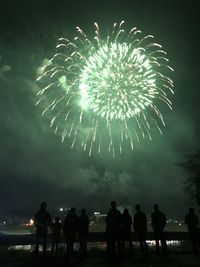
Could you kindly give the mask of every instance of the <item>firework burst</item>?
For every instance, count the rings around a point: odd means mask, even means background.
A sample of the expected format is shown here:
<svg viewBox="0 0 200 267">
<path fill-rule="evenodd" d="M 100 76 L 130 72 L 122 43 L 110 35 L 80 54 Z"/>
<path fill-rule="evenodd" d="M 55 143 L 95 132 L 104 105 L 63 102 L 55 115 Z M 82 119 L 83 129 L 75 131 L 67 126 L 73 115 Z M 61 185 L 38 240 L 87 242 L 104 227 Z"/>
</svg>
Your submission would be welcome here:
<svg viewBox="0 0 200 267">
<path fill-rule="evenodd" d="M 142 36 L 141 31 L 136 28 L 132 28 L 128 33 L 124 32 L 123 21 L 119 25 L 115 23 L 111 33 L 104 38 L 100 37 L 100 31 L 97 23 L 95 23 L 95 31 L 94 38 L 90 39 L 79 27 L 76 27 L 78 35 L 71 40 L 64 38 L 60 38 L 56 47 L 56 53 L 41 70 L 41 75 L 36 79 L 40 81 L 41 87 L 37 94 L 39 98 L 36 104 L 43 103 L 44 109 L 42 114 L 49 113 L 51 117 L 50 126 L 54 128 L 56 133 L 60 134 L 63 142 L 67 136 L 71 141 L 71 148 L 76 144 L 79 145 L 91 155 L 92 151 L 96 151 L 101 152 L 101 149 L 106 147 L 115 156 L 116 151 L 122 152 L 123 148 L 123 142 L 128 141 L 132 150 L 135 141 L 148 136 L 151 140 L 151 127 L 154 126 L 162 133 L 161 129 L 165 124 L 158 105 L 163 101 L 171 110 L 172 104 L 168 97 L 169 93 L 173 93 L 173 81 L 163 73 L 174 70 L 168 64 L 166 53 L 159 44 L 152 42 L 153 35 Z"/>
</svg>

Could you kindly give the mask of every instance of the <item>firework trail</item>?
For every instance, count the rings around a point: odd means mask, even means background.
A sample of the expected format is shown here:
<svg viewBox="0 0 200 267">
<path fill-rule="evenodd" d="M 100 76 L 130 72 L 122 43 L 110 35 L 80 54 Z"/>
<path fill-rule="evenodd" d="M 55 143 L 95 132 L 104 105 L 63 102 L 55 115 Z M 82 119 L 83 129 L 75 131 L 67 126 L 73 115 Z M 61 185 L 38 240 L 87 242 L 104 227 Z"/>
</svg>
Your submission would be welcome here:
<svg viewBox="0 0 200 267">
<path fill-rule="evenodd" d="M 37 94 L 39 99 L 36 104 L 42 104 L 44 109 L 42 114 L 48 113 L 51 117 L 50 126 L 54 128 L 56 133 L 60 134 L 63 142 L 66 137 L 71 141 L 71 147 L 73 148 L 75 144 L 80 146 L 91 155 L 92 151 L 96 151 L 100 153 L 102 149 L 106 148 L 115 156 L 117 151 L 122 153 L 124 141 L 129 143 L 132 150 L 136 139 L 138 141 L 146 136 L 151 140 L 151 127 L 155 127 L 162 133 L 161 128 L 165 125 L 164 120 L 158 105 L 163 101 L 171 110 L 172 104 L 167 95 L 173 92 L 173 81 L 163 73 L 174 70 L 168 64 L 168 60 L 166 57 L 166 52 L 162 50 L 162 46 L 151 41 L 154 37 L 151 35 L 143 36 L 140 30 L 133 28 L 126 33 L 123 27 L 124 21 L 119 24 L 115 23 L 112 28 L 112 32 L 104 38 L 101 36 L 98 24 L 94 22 L 95 28 L 94 38 L 90 38 L 77 26 L 77 36 L 71 41 L 65 38 L 59 38 L 56 48 L 56 53 L 41 70 L 41 74 L 37 79 L 40 83 L 41 87 Z"/>
</svg>

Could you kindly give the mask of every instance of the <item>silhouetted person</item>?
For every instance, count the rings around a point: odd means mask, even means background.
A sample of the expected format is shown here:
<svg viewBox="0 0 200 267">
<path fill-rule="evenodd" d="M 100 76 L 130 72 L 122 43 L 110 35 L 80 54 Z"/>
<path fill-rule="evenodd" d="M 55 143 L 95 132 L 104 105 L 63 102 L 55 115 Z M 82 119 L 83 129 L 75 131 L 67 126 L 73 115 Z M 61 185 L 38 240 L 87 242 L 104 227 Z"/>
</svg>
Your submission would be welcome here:
<svg viewBox="0 0 200 267">
<path fill-rule="evenodd" d="M 65 237 L 66 243 L 66 252 L 69 260 L 73 253 L 73 250 L 75 238 L 76 233 L 78 229 L 79 219 L 75 212 L 76 211 L 74 207 L 72 207 L 69 211 L 65 218 L 63 228 L 63 232 Z"/>
<path fill-rule="evenodd" d="M 36 228 L 36 237 L 37 239 L 35 249 L 35 255 L 38 255 L 39 245 L 41 244 L 43 247 L 43 255 L 44 257 L 46 253 L 47 243 L 47 237 L 48 227 L 51 223 L 51 217 L 49 213 L 46 209 L 47 209 L 47 204 L 46 202 L 42 202 L 40 206 L 40 207 L 39 211 L 35 214 L 34 219 L 34 224 Z"/>
<path fill-rule="evenodd" d="M 61 235 L 62 225 L 60 221 L 60 218 L 59 217 L 55 217 L 55 219 L 54 224 L 53 222 L 51 226 L 52 232 L 51 238 L 52 244 L 51 251 L 54 252 L 54 248 L 56 253 L 58 250 L 58 245 L 61 239 Z"/>
<path fill-rule="evenodd" d="M 148 247 L 146 241 L 147 223 L 147 219 L 145 213 L 141 211 L 141 208 L 139 204 L 138 203 L 135 207 L 136 213 L 134 214 L 133 221 L 133 227 L 140 245 L 142 256 L 143 256 L 148 253 Z"/>
<path fill-rule="evenodd" d="M 200 241 L 199 237 L 198 228 L 199 220 L 197 216 L 194 212 L 194 210 L 193 208 L 189 208 L 189 212 L 188 213 L 185 217 L 185 223 L 187 224 L 188 230 L 192 244 L 193 248 L 195 254 L 199 252 L 198 251 L 197 246 L 200 246 Z"/>
<path fill-rule="evenodd" d="M 131 236 L 131 232 L 132 218 L 127 208 L 125 208 L 121 217 L 121 227 L 122 249 L 122 250 L 125 255 L 125 242 L 128 241 L 129 250 L 129 254 L 131 252 L 132 242 Z"/>
<path fill-rule="evenodd" d="M 113 201 L 111 203 L 111 208 L 108 212 L 105 220 L 106 224 L 107 243 L 107 251 L 109 255 L 114 255 L 116 252 L 116 242 L 118 246 L 118 251 L 120 255 L 121 253 L 121 232 L 120 234 L 121 226 L 121 213 L 116 207 L 116 203 L 117 202 Z"/>
<path fill-rule="evenodd" d="M 155 238 L 156 244 L 156 253 L 160 254 L 159 243 L 159 239 L 161 242 L 162 249 L 164 253 L 165 255 L 167 251 L 167 249 L 166 240 L 165 240 L 163 232 L 166 224 L 166 217 L 159 209 L 158 204 L 154 204 L 154 210 L 151 215 L 151 221 L 152 227 L 154 231 Z"/>
<path fill-rule="evenodd" d="M 80 254 L 81 258 L 84 258 L 86 256 L 87 252 L 87 243 L 89 228 L 89 219 L 85 209 L 82 209 L 81 212 L 81 214 L 79 218 L 79 223 L 78 230 L 79 234 L 80 250 Z"/>
</svg>

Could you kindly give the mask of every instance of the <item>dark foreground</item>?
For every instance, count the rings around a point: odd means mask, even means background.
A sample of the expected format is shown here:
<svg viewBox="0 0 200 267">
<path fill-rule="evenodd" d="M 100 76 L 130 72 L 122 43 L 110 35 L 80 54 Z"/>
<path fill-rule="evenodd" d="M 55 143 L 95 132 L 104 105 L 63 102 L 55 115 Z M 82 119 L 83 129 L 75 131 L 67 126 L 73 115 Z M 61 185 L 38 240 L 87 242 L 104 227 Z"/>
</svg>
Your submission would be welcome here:
<svg viewBox="0 0 200 267">
<path fill-rule="evenodd" d="M 1 249 L 0 256 L 0 267 L 34 267 L 38 266 L 57 267 L 63 266 L 82 267 L 105 267 L 109 266 L 116 267 L 133 267 L 131 266 L 157 267 L 161 266 L 165 267 L 195 267 L 200 266 L 200 255 L 195 255 L 189 250 L 175 250 L 171 249 L 169 254 L 166 258 L 163 255 L 159 256 L 154 253 L 154 251 L 150 251 L 150 255 L 145 260 L 141 256 L 139 250 L 134 251 L 134 253 L 127 257 L 117 257 L 112 259 L 107 257 L 104 251 L 100 251 L 96 250 L 92 251 L 89 251 L 87 259 L 81 260 L 78 255 L 79 254 L 75 254 L 70 261 L 68 261 L 63 251 L 59 251 L 57 255 L 52 255 L 49 251 L 44 259 L 40 254 L 36 259 L 30 251 L 17 250 L 3 251 Z"/>
</svg>

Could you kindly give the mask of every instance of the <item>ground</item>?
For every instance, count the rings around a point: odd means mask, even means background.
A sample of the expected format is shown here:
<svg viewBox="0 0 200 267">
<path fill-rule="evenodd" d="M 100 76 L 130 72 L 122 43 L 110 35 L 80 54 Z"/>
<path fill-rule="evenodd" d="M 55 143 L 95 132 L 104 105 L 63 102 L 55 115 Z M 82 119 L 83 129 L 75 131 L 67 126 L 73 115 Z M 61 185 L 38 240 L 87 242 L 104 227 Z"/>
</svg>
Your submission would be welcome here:
<svg viewBox="0 0 200 267">
<path fill-rule="evenodd" d="M 10 251 L 1 249 L 0 258 L 0 267 L 51 267 L 55 266 L 58 267 L 62 266 L 83 267 L 95 266 L 96 267 L 106 267 L 110 266 L 115 267 L 135 267 L 139 266 L 150 267 L 160 267 L 158 266 L 167 267 L 195 267 L 200 266 L 200 255 L 194 255 L 190 249 L 185 250 L 180 249 L 170 249 L 170 253 L 167 257 L 161 256 L 156 255 L 152 249 L 148 258 L 143 260 L 141 257 L 140 252 L 137 248 L 132 255 L 126 258 L 122 258 L 116 257 L 115 259 L 111 259 L 107 257 L 105 251 L 93 250 L 90 251 L 87 258 L 81 261 L 76 253 L 69 263 L 67 260 L 65 255 L 63 251 L 59 251 L 58 255 L 51 255 L 49 251 L 45 259 L 41 255 L 36 259 L 30 251 L 16 250 L 10 250 Z"/>
</svg>

